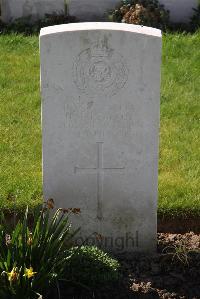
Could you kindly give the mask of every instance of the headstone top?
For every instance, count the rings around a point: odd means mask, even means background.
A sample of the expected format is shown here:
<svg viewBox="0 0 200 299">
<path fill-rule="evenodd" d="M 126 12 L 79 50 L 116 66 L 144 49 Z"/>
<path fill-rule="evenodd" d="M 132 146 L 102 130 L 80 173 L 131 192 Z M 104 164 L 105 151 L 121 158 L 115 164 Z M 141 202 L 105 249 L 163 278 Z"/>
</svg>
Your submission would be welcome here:
<svg viewBox="0 0 200 299">
<path fill-rule="evenodd" d="M 121 23 L 105 22 L 84 22 L 82 23 L 75 23 L 59 25 L 46 27 L 41 29 L 40 36 L 41 36 L 66 32 L 75 31 L 99 30 L 114 30 L 112 31 L 118 30 L 122 31 L 135 33 L 152 36 L 161 37 L 161 30 L 154 28 L 144 26 L 128 24 Z"/>
</svg>

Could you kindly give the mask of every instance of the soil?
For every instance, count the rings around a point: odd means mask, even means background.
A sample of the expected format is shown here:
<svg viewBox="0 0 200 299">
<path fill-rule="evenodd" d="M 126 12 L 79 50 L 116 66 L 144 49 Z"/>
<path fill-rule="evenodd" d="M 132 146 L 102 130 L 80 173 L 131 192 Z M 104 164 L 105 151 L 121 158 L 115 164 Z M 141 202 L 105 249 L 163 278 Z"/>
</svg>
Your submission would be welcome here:
<svg viewBox="0 0 200 299">
<path fill-rule="evenodd" d="M 161 233 L 175 233 L 173 234 L 186 233 L 192 231 L 197 234 L 200 234 L 200 217 L 197 215 L 187 214 L 189 215 L 176 215 L 176 217 L 166 216 L 158 216 L 157 223 L 158 221 L 158 232 Z M 5 215 L 6 223 L 12 226 L 20 219 L 20 215 L 19 214 L 15 215 L 9 211 L 5 211 Z M 30 226 L 33 222 L 33 216 L 30 214 L 28 218 Z"/>
<path fill-rule="evenodd" d="M 177 216 L 173 218 L 168 216 L 162 217 L 158 217 L 158 232 L 167 233 L 184 233 L 192 231 L 197 234 L 199 234 L 200 232 L 200 217 L 196 215 L 178 215 L 180 216 L 175 215 Z"/>
<path fill-rule="evenodd" d="M 108 299 L 106 298 L 121 299 L 129 298 L 138 299 L 200 299 L 200 218 L 195 216 L 186 218 L 182 217 L 171 218 L 167 219 L 158 217 L 158 249 L 157 254 L 150 256 L 138 254 L 131 254 L 117 257 L 121 265 L 120 277 L 118 282 L 112 285 L 98 286 L 95 290 L 89 291 L 76 285 L 68 284 L 61 285 L 61 299 L 97 299 Z M 9 212 L 6 216 L 8 223 L 13 224 L 13 216 Z M 57 295 L 55 291 L 55 296 L 52 292 L 50 299 L 58 299 Z M 28 217 L 31 224 L 33 218 Z"/>
<path fill-rule="evenodd" d="M 89 291 L 82 287 L 72 286 L 71 284 L 61 286 L 61 299 L 90 299 L 94 298 L 104 299 L 102 298 L 125 299 L 131 298 L 138 299 L 200 299 L 200 235 L 190 232 L 183 234 L 159 233 L 158 236 L 158 250 L 156 254 L 152 256 L 150 256 L 139 254 L 129 254 L 118 256 L 121 266 L 120 277 L 118 282 L 112 285 L 98 287 L 96 290 Z"/>
</svg>

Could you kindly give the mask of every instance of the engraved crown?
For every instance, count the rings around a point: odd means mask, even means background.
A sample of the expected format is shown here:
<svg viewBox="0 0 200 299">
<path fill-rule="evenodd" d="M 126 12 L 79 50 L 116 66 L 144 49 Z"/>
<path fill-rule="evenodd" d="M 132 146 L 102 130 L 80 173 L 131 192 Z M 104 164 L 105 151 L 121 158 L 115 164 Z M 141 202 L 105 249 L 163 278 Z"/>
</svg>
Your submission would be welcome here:
<svg viewBox="0 0 200 299">
<path fill-rule="evenodd" d="M 91 55 L 94 57 L 108 57 L 110 53 L 111 50 L 108 47 L 106 41 L 102 40 L 104 41 L 100 40 L 102 41 L 98 41 L 91 49 Z"/>
</svg>

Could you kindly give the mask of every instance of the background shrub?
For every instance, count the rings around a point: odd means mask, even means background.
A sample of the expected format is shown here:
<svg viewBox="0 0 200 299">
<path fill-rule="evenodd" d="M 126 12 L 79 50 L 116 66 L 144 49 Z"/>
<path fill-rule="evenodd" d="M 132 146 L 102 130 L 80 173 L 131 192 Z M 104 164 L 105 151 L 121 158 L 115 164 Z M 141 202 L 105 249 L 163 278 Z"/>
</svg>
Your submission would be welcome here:
<svg viewBox="0 0 200 299">
<path fill-rule="evenodd" d="M 115 22 L 122 22 L 131 24 L 142 25 L 158 28 L 163 29 L 161 30 L 166 30 L 167 27 L 169 23 L 169 11 L 165 10 L 164 6 L 160 4 L 159 4 L 158 0 L 122 0 L 117 9 L 113 11 L 111 16 L 111 20 Z"/>
<path fill-rule="evenodd" d="M 35 34 L 39 33 L 41 28 L 54 25 L 65 24 L 73 22 L 75 22 L 75 18 L 69 16 L 65 14 L 58 14 L 54 13 L 56 14 L 46 14 L 44 18 L 40 20 L 33 22 L 32 22 L 30 17 L 25 17 L 17 19 L 11 23 L 7 24 L 1 22 L 0 25 L 0 32 L 3 33 L 22 33 L 26 35 Z"/>
</svg>

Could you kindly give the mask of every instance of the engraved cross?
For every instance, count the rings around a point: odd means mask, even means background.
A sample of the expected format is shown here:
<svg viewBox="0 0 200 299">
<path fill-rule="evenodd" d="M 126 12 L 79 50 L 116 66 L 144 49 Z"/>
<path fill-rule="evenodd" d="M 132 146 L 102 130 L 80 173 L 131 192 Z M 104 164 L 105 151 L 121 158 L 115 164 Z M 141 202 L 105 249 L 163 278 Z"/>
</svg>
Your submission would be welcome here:
<svg viewBox="0 0 200 299">
<path fill-rule="evenodd" d="M 103 217 L 102 205 L 103 201 L 103 195 L 104 177 L 104 173 L 108 171 L 114 170 L 119 171 L 125 169 L 124 167 L 112 167 L 114 168 L 108 167 L 104 167 L 103 154 L 103 142 L 97 142 L 97 166 L 93 168 L 85 168 L 77 167 L 77 165 L 74 169 L 75 173 L 83 173 L 94 174 L 96 175 L 97 183 L 97 217 L 100 221 Z"/>
</svg>

